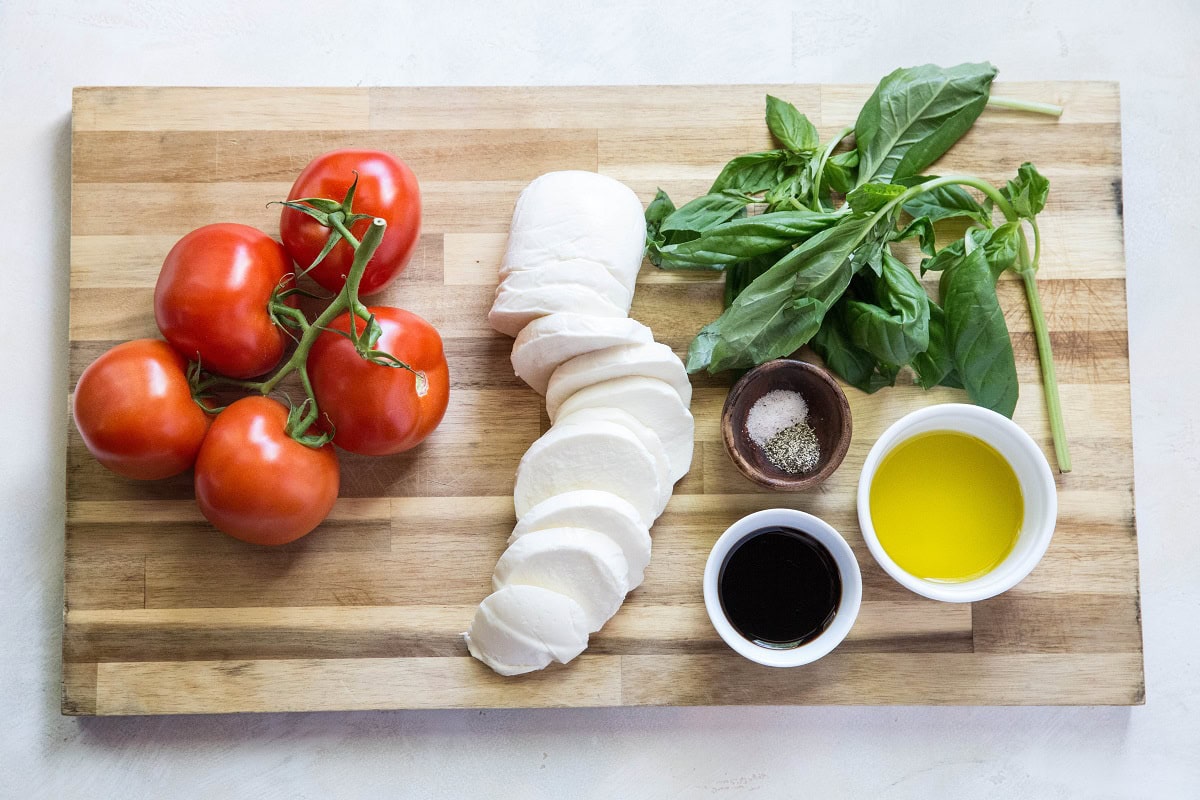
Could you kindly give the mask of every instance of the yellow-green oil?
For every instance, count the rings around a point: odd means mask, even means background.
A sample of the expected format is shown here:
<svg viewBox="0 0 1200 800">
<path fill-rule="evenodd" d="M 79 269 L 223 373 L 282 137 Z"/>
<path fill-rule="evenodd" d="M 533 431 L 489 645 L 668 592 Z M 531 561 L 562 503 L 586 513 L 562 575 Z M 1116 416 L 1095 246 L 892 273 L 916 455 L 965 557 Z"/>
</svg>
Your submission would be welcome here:
<svg viewBox="0 0 1200 800">
<path fill-rule="evenodd" d="M 952 582 L 970 580 L 991 571 L 1011 553 L 1024 517 L 1023 495 L 1016 474 L 1005 458 L 991 446 L 976 437 L 953 431 L 933 431 L 914 436 L 893 448 L 881 461 L 870 486 L 871 519 L 881 546 L 902 570 L 922 579 Z"/>
</svg>

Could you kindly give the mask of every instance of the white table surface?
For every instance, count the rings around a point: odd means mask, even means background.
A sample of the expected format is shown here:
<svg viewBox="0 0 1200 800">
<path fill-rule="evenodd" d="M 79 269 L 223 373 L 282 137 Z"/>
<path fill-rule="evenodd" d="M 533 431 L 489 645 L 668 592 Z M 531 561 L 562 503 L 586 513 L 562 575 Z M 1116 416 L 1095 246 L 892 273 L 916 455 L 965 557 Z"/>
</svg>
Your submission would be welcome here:
<svg viewBox="0 0 1200 800">
<path fill-rule="evenodd" d="M 241 797 L 269 798 L 494 796 L 499 797 L 938 797 L 1055 798 L 1200 797 L 1200 491 L 1197 218 L 1200 212 L 1199 2 L 892 2 L 786 3 L 619 2 L 546 13 L 535 2 L 362 4 L 230 0 L 61 2 L 0 0 L 0 184 L 7 230 L 0 251 L 6 318 L 0 345 L 3 501 L 0 505 L 0 798 Z M 1141 708 L 754 708 L 312 714 L 170 718 L 78 719 L 59 717 L 61 579 L 63 555 L 70 89 L 76 85 L 352 85 L 873 82 L 899 64 L 985 60 L 998 64 L 1002 80 L 1102 79 L 1122 82 L 1125 217 L 1147 701 Z"/>
</svg>

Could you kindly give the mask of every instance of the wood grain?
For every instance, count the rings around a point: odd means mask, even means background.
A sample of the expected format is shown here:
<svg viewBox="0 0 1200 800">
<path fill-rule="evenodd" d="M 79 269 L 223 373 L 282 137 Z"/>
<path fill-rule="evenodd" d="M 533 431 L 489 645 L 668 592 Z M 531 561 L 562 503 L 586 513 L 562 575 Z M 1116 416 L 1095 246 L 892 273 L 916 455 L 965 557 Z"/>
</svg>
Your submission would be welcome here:
<svg viewBox="0 0 1200 800">
<path fill-rule="evenodd" d="M 764 491 L 738 473 L 722 450 L 719 420 L 729 377 L 695 376 L 696 462 L 654 530 L 654 554 L 643 585 L 573 664 L 514 679 L 501 679 L 467 656 L 461 638 L 513 523 L 512 478 L 519 457 L 548 424 L 539 398 L 512 375 L 508 340 L 487 328 L 486 317 L 514 199 L 526 181 L 552 168 L 594 169 L 627 182 L 646 203 L 660 186 L 680 200 L 702 193 L 729 156 L 769 146 L 761 117 L 764 92 L 792 99 L 826 135 L 852 121 L 870 86 L 810 86 L 283 89 L 81 88 L 74 94 L 69 370 L 72 387 L 86 365 L 121 339 L 157 335 L 150 303 L 161 260 L 179 236 L 204 223 L 236 220 L 278 233 L 278 211 L 265 205 L 286 195 L 293 175 L 312 155 L 339 146 L 382 147 L 406 158 L 421 179 L 425 209 L 421 242 L 406 274 L 375 301 L 410 308 L 440 327 L 451 367 L 453 392 L 446 421 L 424 445 L 401 456 L 373 459 L 342 454 L 343 494 L 318 532 L 277 550 L 244 545 L 208 527 L 193 502 L 190 475 L 153 483 L 130 482 L 97 466 L 68 420 L 63 709 L 68 715 L 457 707 L 841 703 L 968 704 L 1127 704 L 1144 702 L 1132 463 L 1122 214 L 1119 92 L 1113 83 L 1040 83 L 1000 85 L 996 94 L 1065 104 L 1061 120 L 990 110 L 935 169 L 971 172 L 1001 183 L 1027 158 L 1051 179 L 1041 280 L 1076 470 L 1057 479 L 1060 507 L 1057 534 L 1042 564 L 1012 592 L 973 606 L 942 604 L 908 594 L 873 562 L 858 531 L 853 500 L 858 473 L 874 439 L 899 416 L 930 403 L 963 399 L 952 389 L 923 392 L 908 381 L 870 397 L 847 388 L 855 432 L 842 467 L 816 491 L 783 495 Z M 839 651 L 803 669 L 773 670 L 745 662 L 722 645 L 706 619 L 699 578 L 711 543 L 743 514 L 779 504 L 817 513 L 843 532 L 863 567 L 864 601 L 859 621 Z M 719 274 L 658 271 L 646 265 L 631 312 L 678 352 L 721 307 Z M 1020 285 L 1005 279 L 998 289 L 1012 333 L 1022 386 L 1015 420 L 1052 454 L 1035 349 Z M 949 225 L 938 236 L 962 235 Z"/>
</svg>

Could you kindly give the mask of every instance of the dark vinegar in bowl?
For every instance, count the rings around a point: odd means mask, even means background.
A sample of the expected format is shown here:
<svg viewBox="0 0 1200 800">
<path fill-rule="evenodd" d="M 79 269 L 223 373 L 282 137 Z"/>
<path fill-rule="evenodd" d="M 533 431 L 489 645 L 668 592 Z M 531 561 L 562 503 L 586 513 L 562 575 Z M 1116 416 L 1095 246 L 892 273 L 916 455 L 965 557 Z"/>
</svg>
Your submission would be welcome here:
<svg viewBox="0 0 1200 800">
<path fill-rule="evenodd" d="M 734 547 L 725 561 L 718 579 L 718 593 L 723 610 L 732 625 L 742 636 L 760 646 L 775 649 L 795 648 L 813 640 L 826 630 L 836 615 L 842 594 L 841 576 L 832 554 L 811 535 L 793 528 L 771 527 L 753 532 Z"/>
</svg>

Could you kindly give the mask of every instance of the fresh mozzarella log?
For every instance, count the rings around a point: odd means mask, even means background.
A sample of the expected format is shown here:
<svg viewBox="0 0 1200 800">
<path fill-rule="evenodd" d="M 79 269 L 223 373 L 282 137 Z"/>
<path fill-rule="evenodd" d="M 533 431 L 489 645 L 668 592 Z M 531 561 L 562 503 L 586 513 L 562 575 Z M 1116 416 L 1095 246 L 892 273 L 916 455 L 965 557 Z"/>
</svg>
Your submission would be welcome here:
<svg viewBox="0 0 1200 800">
<path fill-rule="evenodd" d="M 658 435 L 627 412 L 617 408 L 596 406 L 580 409 L 568 415 L 559 417 L 555 426 L 584 425 L 594 421 L 604 421 L 616 423 L 630 430 L 654 457 L 660 488 L 660 494 L 655 516 L 660 515 L 667 505 L 672 493 L 673 482 L 670 477 L 670 464 L 662 442 Z"/>
<path fill-rule="evenodd" d="M 629 588 L 627 562 L 621 548 L 612 540 L 597 531 L 577 528 L 556 528 L 532 532 L 515 540 L 505 551 L 497 563 L 493 577 L 493 589 L 498 590 L 510 585 L 531 585 L 557 592 L 574 600 L 583 608 L 589 633 L 598 631 L 619 608 Z"/>
<path fill-rule="evenodd" d="M 584 425 L 554 426 L 531 445 L 518 466 L 514 490 L 514 504 L 517 517 L 522 517 L 533 507 L 551 496 L 578 489 L 596 489 L 610 492 L 624 498 L 636 509 L 642 522 L 649 526 L 657 516 L 661 490 L 658 479 L 658 468 L 653 456 L 635 435 L 622 425 L 605 421 L 595 421 Z"/>
<path fill-rule="evenodd" d="M 544 395 L 551 375 L 560 364 L 592 349 L 630 343 L 648 343 L 654 340 L 650 329 L 633 319 L 596 317 L 575 313 L 556 313 L 535 319 L 520 331 L 513 345 L 511 360 L 515 373 L 537 392 Z"/>
<path fill-rule="evenodd" d="M 645 242 L 645 223 L 641 203 L 633 191 L 615 179 L 588 171 L 559 171 L 542 175 L 527 186 L 518 198 L 511 225 L 507 248 L 500 272 L 502 277 L 515 270 L 534 268 L 571 259 L 582 258 L 601 265 L 632 293 L 643 257 Z"/>
<path fill-rule="evenodd" d="M 685 407 L 691 407 L 692 388 L 684 364 L 667 345 L 657 342 L 615 346 L 584 353 L 560 365 L 551 376 L 546 393 L 547 412 L 552 421 L 556 419 L 558 408 L 570 395 L 587 386 L 610 379 L 629 376 L 640 376 L 654 378 L 667 382 L 675 389 Z"/>
<path fill-rule="evenodd" d="M 586 649 L 589 636 L 587 615 L 582 607 L 572 598 L 538 586 L 515 584 L 503 587 L 482 601 L 464 638 L 470 654 L 501 675 L 510 676 L 542 669 L 552 662 L 567 663 Z"/>
<path fill-rule="evenodd" d="M 489 313 L 489 323 L 492 328 L 506 335 L 515 337 L 525 327 L 535 319 L 557 313 L 574 312 L 594 317 L 626 318 L 627 312 L 587 287 L 574 284 L 564 284 L 519 292 L 507 291 L 502 286 Z"/>
<path fill-rule="evenodd" d="M 629 376 L 608 380 L 588 386 L 571 395 L 559 407 L 556 418 L 562 418 L 584 408 L 599 407 L 614 407 L 625 411 L 657 433 L 663 444 L 667 454 L 672 482 L 678 481 L 690 468 L 694 443 L 694 419 L 673 388 L 665 382 L 657 379 L 638 376 Z"/>
<path fill-rule="evenodd" d="M 503 291 L 523 292 L 534 289 L 571 284 L 581 285 L 593 290 L 615 305 L 628 312 L 634 293 L 614 277 L 602 265 L 588 259 L 578 258 L 543 264 L 525 269 L 512 270 L 502 277 L 496 291 L 497 296 Z"/>
<path fill-rule="evenodd" d="M 550 497 L 528 510 L 519 520 L 508 541 L 510 545 L 517 539 L 532 532 L 563 527 L 588 529 L 599 532 L 611 539 L 620 547 L 626 559 L 628 570 L 628 582 L 631 590 L 641 584 L 651 555 L 651 540 L 648 528 L 639 518 L 637 510 L 625 500 L 609 492 L 596 490 L 577 490 Z"/>
</svg>

